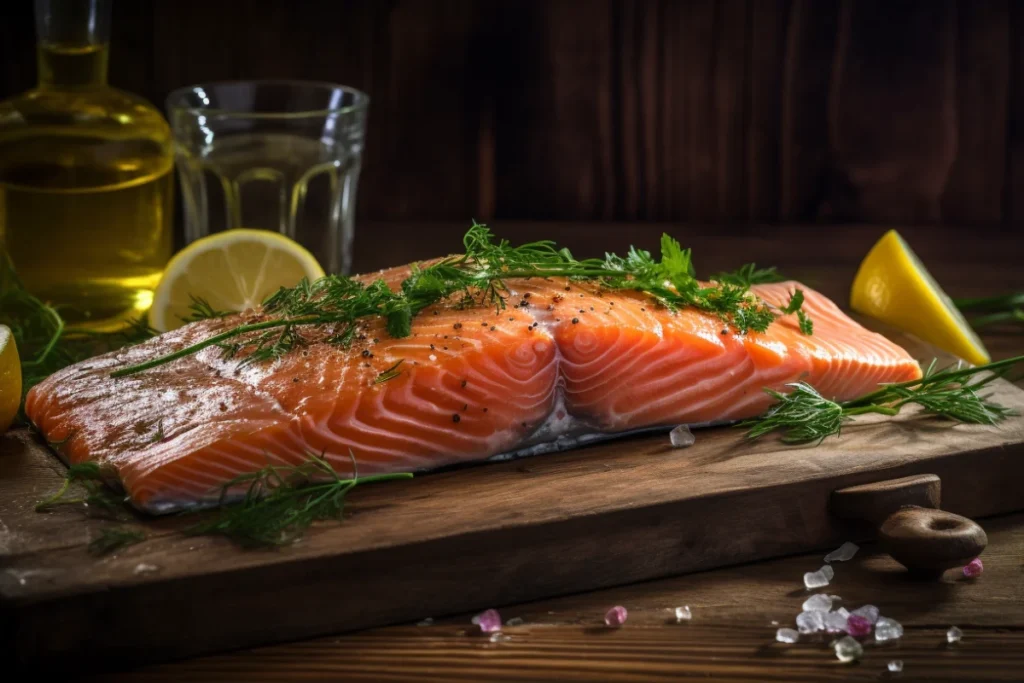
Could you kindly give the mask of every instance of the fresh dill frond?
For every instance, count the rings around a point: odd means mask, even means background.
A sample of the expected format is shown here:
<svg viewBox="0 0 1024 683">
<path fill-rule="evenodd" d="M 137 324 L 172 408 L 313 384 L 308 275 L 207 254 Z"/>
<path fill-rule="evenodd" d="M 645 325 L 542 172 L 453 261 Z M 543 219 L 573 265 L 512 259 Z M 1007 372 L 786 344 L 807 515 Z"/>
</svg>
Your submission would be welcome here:
<svg viewBox="0 0 1024 683">
<path fill-rule="evenodd" d="M 412 478 L 412 473 L 385 474 L 359 477 L 355 465 L 355 459 L 350 452 L 353 464 L 353 477 L 343 479 L 324 458 L 309 453 L 308 461 L 296 466 L 269 465 L 255 472 L 241 475 L 224 484 L 220 490 L 220 509 L 210 518 L 188 527 L 184 532 L 189 535 L 222 535 L 245 547 L 278 546 L 296 542 L 314 522 L 326 520 L 342 520 L 346 495 L 356 486 L 375 482 Z M 226 505 L 228 494 L 240 487 L 246 488 L 241 502 Z"/>
<path fill-rule="evenodd" d="M 312 326 L 332 326 L 343 333 L 317 337 L 320 342 L 347 345 L 351 341 L 357 321 L 374 315 L 384 318 L 389 336 L 400 339 L 411 334 L 412 321 L 427 307 L 457 296 L 456 305 L 486 305 L 504 309 L 509 291 L 507 280 L 518 279 L 563 277 L 578 281 L 591 281 L 606 289 L 640 291 L 672 311 L 690 307 L 713 314 L 741 334 L 766 331 L 779 314 L 751 292 L 744 282 L 714 282 L 704 287 L 695 274 L 691 251 L 666 234 L 662 236 L 660 259 L 632 246 L 624 257 L 607 253 L 604 259 L 576 259 L 568 250 L 546 240 L 513 246 L 505 239 L 496 239 L 487 226 L 475 222 L 463 237 L 464 252 L 426 265 L 413 264 L 410 274 L 395 292 L 382 280 L 365 283 L 341 275 L 328 275 L 312 282 L 303 280 L 293 288 L 282 288 L 264 301 L 265 319 L 236 326 L 187 347 L 144 362 L 114 370 L 111 377 L 123 377 L 190 355 L 210 346 L 221 347 L 225 358 L 242 358 L 243 364 L 275 360 L 310 342 L 307 330 Z M 747 279 L 765 279 L 768 274 L 753 268 L 741 271 Z M 791 313 L 800 308 L 791 302 Z"/>
<path fill-rule="evenodd" d="M 156 335 L 143 317 L 126 322 L 120 330 L 101 332 L 68 329 L 59 309 L 31 294 L 17 275 L 8 255 L 0 251 L 0 323 L 8 326 L 11 330 L 21 358 L 23 398 L 31 388 L 60 369 L 102 353 L 138 343 Z M 21 421 L 27 422 L 22 414 Z"/>
<path fill-rule="evenodd" d="M 754 263 L 749 263 L 732 272 L 725 272 L 714 275 L 711 279 L 722 283 L 745 287 L 749 287 L 753 285 L 781 282 L 786 279 L 778 273 L 776 267 L 758 269 Z"/>
<path fill-rule="evenodd" d="M 399 361 L 389 368 L 378 375 L 373 384 L 380 384 L 396 378 L 402 373 L 398 368 L 402 365 L 405 359 L 400 359 Z"/>
<path fill-rule="evenodd" d="M 1024 361 L 1024 355 L 975 367 L 952 366 L 936 371 L 936 361 L 932 361 L 920 379 L 882 385 L 875 391 L 852 400 L 840 403 L 825 398 L 807 383 L 799 382 L 788 385 L 792 390 L 788 393 L 765 389 L 776 401 L 763 415 L 739 423 L 748 429 L 747 438 L 755 439 L 774 431 L 780 432 L 784 443 L 819 442 L 828 436 L 839 435 L 844 424 L 856 415 L 875 413 L 892 416 L 898 414 L 903 407 L 912 404 L 919 406 L 925 414 L 963 423 L 994 425 L 1015 414 L 1012 410 L 990 400 L 991 396 L 980 392 L 1015 365 Z"/>
<path fill-rule="evenodd" d="M 206 299 L 194 295 L 190 293 L 189 296 L 191 302 L 189 306 L 190 314 L 186 316 L 179 316 L 183 323 L 187 323 L 209 319 L 224 318 L 237 312 L 235 311 L 220 310 L 213 307 Z"/>
<path fill-rule="evenodd" d="M 116 472 L 110 467 L 89 461 L 72 465 L 69 469 L 61 486 L 57 491 L 36 504 L 35 511 L 42 512 L 49 510 L 59 505 L 70 505 L 83 504 L 92 510 L 108 515 L 116 516 L 126 512 L 124 495 L 118 495 L 114 489 L 117 479 Z M 70 499 L 66 498 L 73 484 L 78 484 L 85 491 L 85 495 Z"/>
<path fill-rule="evenodd" d="M 146 537 L 142 530 L 127 528 L 105 528 L 100 531 L 99 536 L 91 541 L 87 547 L 89 553 L 96 555 L 104 555 L 127 546 L 142 542 Z"/>
</svg>

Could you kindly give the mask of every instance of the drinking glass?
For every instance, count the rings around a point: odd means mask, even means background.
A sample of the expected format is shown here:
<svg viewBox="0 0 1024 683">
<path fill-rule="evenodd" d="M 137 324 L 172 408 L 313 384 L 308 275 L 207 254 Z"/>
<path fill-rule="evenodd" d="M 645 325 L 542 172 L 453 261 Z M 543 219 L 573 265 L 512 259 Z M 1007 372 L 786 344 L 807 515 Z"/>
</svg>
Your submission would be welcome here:
<svg viewBox="0 0 1024 683">
<path fill-rule="evenodd" d="M 183 198 L 185 239 L 188 243 L 215 232 L 233 228 L 255 228 L 275 230 L 299 242 L 314 254 L 328 273 L 350 273 L 357 187 L 360 172 L 369 96 L 353 88 L 329 83 L 285 81 L 244 81 L 194 85 L 176 90 L 167 97 L 167 108 L 175 142 L 175 155 Z"/>
</svg>

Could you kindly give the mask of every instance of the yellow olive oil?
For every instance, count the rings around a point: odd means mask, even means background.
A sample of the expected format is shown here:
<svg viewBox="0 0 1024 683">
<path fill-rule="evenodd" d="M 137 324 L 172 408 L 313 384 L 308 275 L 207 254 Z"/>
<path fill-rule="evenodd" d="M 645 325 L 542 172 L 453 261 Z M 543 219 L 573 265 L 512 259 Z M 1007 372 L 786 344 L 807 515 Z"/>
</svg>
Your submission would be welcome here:
<svg viewBox="0 0 1024 683">
<path fill-rule="evenodd" d="M 38 50 L 39 84 L 34 90 L 0 103 L 0 240 L 20 278 L 31 293 L 58 306 L 67 321 L 86 328 L 109 329 L 143 313 L 151 303 L 152 293 L 170 256 L 173 218 L 173 152 L 169 127 L 161 113 L 144 99 L 106 85 L 108 46 L 104 35 L 92 36 L 93 42 L 52 43 L 41 39 Z M 104 2 L 85 0 L 93 12 L 104 12 Z M 52 12 L 64 7 L 54 0 Z"/>
</svg>

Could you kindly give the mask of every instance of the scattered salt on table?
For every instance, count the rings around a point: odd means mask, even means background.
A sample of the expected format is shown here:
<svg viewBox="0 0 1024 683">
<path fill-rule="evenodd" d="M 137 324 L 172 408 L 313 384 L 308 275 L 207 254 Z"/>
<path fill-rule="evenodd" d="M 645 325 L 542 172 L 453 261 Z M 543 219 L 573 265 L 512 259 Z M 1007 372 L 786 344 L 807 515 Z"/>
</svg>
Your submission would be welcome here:
<svg viewBox="0 0 1024 683">
<path fill-rule="evenodd" d="M 504 634 L 500 632 L 494 632 L 490 637 L 490 642 L 505 642 L 511 640 L 511 636 Z"/>
<path fill-rule="evenodd" d="M 159 571 L 159 567 L 155 565 L 146 563 L 139 563 L 134 567 L 133 573 L 137 575 L 146 573 L 150 573 L 154 572 Z"/>
<path fill-rule="evenodd" d="M 506 623 L 507 626 L 519 626 L 524 624 L 524 620 L 519 617 L 514 617 L 509 619 Z"/>
<path fill-rule="evenodd" d="M 621 626 L 627 620 L 628 613 L 625 607 L 621 606 L 615 606 L 608 610 L 605 616 L 605 621 L 606 625 L 613 627 Z"/>
<path fill-rule="evenodd" d="M 976 558 L 962 568 L 963 573 L 966 578 L 975 578 L 981 575 L 984 569 L 983 564 L 980 558 Z"/>
<path fill-rule="evenodd" d="M 816 594 L 807 599 L 802 606 L 803 611 L 816 611 L 827 612 L 831 610 L 832 604 L 832 597 L 826 594 Z"/>
<path fill-rule="evenodd" d="M 824 620 L 825 630 L 830 633 L 843 633 L 847 632 L 847 615 L 842 614 L 839 610 L 834 612 L 828 612 L 824 614 Z"/>
<path fill-rule="evenodd" d="M 845 542 L 837 549 L 825 556 L 824 561 L 828 563 L 835 561 L 847 561 L 853 558 L 859 549 L 859 546 L 851 542 Z"/>
<path fill-rule="evenodd" d="M 851 614 L 847 620 L 847 626 L 846 630 L 851 636 L 858 637 L 866 636 L 871 633 L 872 628 L 872 624 L 867 618 L 856 614 Z"/>
<path fill-rule="evenodd" d="M 903 634 L 903 628 L 900 623 L 892 619 L 885 617 L 880 617 L 875 624 L 875 640 L 878 642 L 884 642 L 900 638 Z"/>
<path fill-rule="evenodd" d="M 490 633 L 501 630 L 501 618 L 499 613 L 494 609 L 488 609 L 472 618 L 472 623 L 479 626 L 481 630 L 486 633 Z"/>
<path fill-rule="evenodd" d="M 779 642 L 792 644 L 798 642 L 799 638 L 799 632 L 789 628 L 778 628 L 776 635 L 776 640 Z"/>
<path fill-rule="evenodd" d="M 687 425 L 680 425 L 671 430 L 670 435 L 670 441 L 672 446 L 676 448 L 684 448 L 692 446 L 695 442 L 695 438 L 691 431 Z"/>
<path fill-rule="evenodd" d="M 796 617 L 796 623 L 800 633 L 814 633 L 825 629 L 824 617 L 824 613 L 819 611 L 804 611 Z"/>
<path fill-rule="evenodd" d="M 849 618 L 850 614 L 850 613 L 845 607 L 841 607 L 836 610 L 836 613 L 843 617 L 843 619 Z"/>
<path fill-rule="evenodd" d="M 863 649 L 860 643 L 850 636 L 845 636 L 834 643 L 834 648 L 837 659 L 845 663 L 859 659 L 863 654 Z"/>
<path fill-rule="evenodd" d="M 677 622 L 688 621 L 692 619 L 692 613 L 689 606 L 683 606 L 681 607 L 676 607 L 674 610 L 675 617 Z"/>
<path fill-rule="evenodd" d="M 871 624 L 875 624 L 879 620 L 880 612 L 878 607 L 868 604 L 854 610 L 851 614 L 866 618 Z"/>
<path fill-rule="evenodd" d="M 804 574 L 804 581 L 805 587 L 809 590 L 826 586 L 830 583 L 832 576 L 830 567 L 827 565 L 820 570 L 813 572 L 808 572 Z M 827 572 L 823 571 L 826 569 L 830 570 Z"/>
<path fill-rule="evenodd" d="M 956 643 L 961 641 L 962 635 L 962 630 L 955 626 L 949 628 L 946 634 L 947 639 L 948 643 Z"/>
<path fill-rule="evenodd" d="M 903 660 L 893 660 L 887 663 L 888 671 L 896 673 L 903 670 Z"/>
</svg>

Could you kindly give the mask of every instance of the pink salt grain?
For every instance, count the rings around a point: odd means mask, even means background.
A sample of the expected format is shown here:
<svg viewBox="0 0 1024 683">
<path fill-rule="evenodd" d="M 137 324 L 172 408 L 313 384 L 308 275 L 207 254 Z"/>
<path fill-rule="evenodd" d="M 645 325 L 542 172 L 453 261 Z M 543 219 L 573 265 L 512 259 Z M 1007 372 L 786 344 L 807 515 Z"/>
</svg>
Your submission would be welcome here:
<svg viewBox="0 0 1024 683">
<path fill-rule="evenodd" d="M 605 622 L 608 626 L 615 627 L 621 626 L 626 621 L 628 614 L 626 608 L 622 606 L 615 606 L 608 610 L 605 616 Z"/>
<path fill-rule="evenodd" d="M 852 613 L 848 618 L 847 623 L 847 633 L 852 636 L 857 637 L 862 637 L 871 633 L 872 625 L 870 621 L 866 618 Z"/>
<path fill-rule="evenodd" d="M 473 617 L 472 622 L 480 628 L 482 632 L 489 633 L 500 631 L 502 623 L 500 615 L 496 609 L 488 609 Z"/>
<path fill-rule="evenodd" d="M 963 568 L 963 573 L 966 578 L 975 578 L 981 575 L 984 569 L 983 564 L 980 558 L 975 558 Z"/>
</svg>

